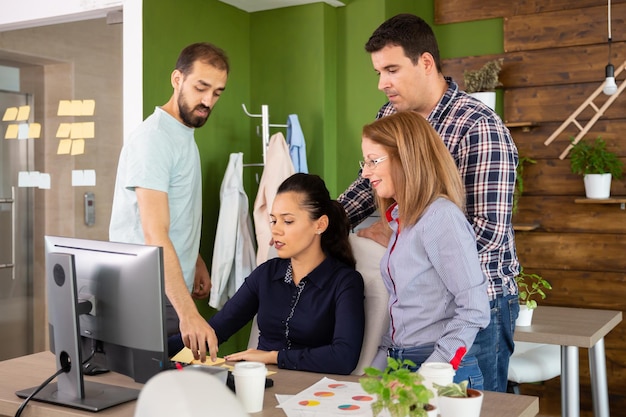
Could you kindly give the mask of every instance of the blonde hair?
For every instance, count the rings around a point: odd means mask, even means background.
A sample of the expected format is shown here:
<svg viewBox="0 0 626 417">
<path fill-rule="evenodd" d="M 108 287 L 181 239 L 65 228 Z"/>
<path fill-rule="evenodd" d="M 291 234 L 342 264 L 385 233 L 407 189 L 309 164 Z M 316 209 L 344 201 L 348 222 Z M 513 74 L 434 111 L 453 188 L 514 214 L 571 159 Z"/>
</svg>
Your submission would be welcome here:
<svg viewBox="0 0 626 417">
<path fill-rule="evenodd" d="M 396 193 L 396 198 L 399 208 L 399 217 L 403 225 L 408 226 L 415 224 L 429 205 L 438 197 L 446 197 L 464 211 L 465 201 L 465 193 L 463 184 L 454 160 L 440 137 L 430 124 L 421 115 L 409 111 L 397 113 L 380 119 L 363 127 L 363 136 L 383 146 L 388 152 L 391 175 Z M 376 200 L 382 215 L 395 202 L 390 198 L 382 198 L 377 195 Z"/>
</svg>

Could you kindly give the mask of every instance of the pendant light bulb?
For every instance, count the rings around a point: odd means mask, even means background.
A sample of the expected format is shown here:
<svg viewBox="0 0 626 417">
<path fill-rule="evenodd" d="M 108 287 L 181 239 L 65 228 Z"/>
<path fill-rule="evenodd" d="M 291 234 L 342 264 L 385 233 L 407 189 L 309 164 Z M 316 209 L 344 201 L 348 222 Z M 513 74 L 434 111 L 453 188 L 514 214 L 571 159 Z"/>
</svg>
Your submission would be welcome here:
<svg viewBox="0 0 626 417">
<path fill-rule="evenodd" d="M 606 79 L 604 84 L 603 93 L 606 95 L 614 95 L 617 91 L 617 86 L 615 80 L 614 73 L 614 69 L 613 65 L 609 63 L 605 68 Z"/>
</svg>

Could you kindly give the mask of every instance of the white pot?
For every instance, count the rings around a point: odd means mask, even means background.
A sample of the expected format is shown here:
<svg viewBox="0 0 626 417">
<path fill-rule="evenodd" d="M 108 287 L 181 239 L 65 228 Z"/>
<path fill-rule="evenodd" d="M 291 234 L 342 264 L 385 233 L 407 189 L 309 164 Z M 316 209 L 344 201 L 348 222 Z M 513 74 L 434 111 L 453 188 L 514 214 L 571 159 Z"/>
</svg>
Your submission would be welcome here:
<svg viewBox="0 0 626 417">
<path fill-rule="evenodd" d="M 525 305 L 520 305 L 520 307 L 518 317 L 515 324 L 520 327 L 530 326 L 532 322 L 532 318 L 534 310 L 535 309 L 530 309 Z"/>
<path fill-rule="evenodd" d="M 590 199 L 604 199 L 609 198 L 610 194 L 611 182 L 612 176 L 609 172 L 604 174 L 588 174 L 584 175 L 584 182 L 586 197 Z"/>
<path fill-rule="evenodd" d="M 479 417 L 482 405 L 483 397 L 483 393 L 480 391 L 472 389 L 468 389 L 468 393 L 473 396 L 465 398 L 446 397 L 440 396 L 438 400 L 439 408 L 440 417 Z"/>
<path fill-rule="evenodd" d="M 477 99 L 482 102 L 493 110 L 495 111 L 496 99 L 496 92 L 494 91 L 490 91 L 488 92 L 480 92 L 470 93 L 469 95 Z"/>
</svg>

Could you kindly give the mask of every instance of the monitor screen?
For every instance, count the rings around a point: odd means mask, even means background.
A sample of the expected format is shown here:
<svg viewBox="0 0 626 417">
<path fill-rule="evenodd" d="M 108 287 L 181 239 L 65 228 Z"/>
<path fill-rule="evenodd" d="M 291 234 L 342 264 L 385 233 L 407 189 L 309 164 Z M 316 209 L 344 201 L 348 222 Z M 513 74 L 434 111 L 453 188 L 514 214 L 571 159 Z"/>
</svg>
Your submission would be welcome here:
<svg viewBox="0 0 626 417">
<path fill-rule="evenodd" d="M 138 391 L 120 387 L 104 386 L 83 380 L 83 364 L 95 354 L 99 356 L 99 366 L 124 374 L 142 383 L 169 366 L 165 325 L 165 298 L 162 247 L 51 236 L 45 236 L 46 274 L 51 350 L 55 355 L 58 370 L 70 363 L 71 370 L 60 375 L 57 383 L 36 395 L 33 399 L 57 403 L 60 397 L 63 405 L 95 411 L 136 398 Z M 24 390 L 17 395 L 25 397 L 30 390 Z"/>
</svg>

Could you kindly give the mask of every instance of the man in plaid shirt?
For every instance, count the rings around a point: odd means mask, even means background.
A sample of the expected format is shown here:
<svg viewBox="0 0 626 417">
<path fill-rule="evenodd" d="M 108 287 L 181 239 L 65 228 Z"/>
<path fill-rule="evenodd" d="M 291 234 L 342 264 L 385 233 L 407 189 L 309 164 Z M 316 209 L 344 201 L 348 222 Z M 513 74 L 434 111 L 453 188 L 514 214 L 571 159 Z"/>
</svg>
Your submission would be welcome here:
<svg viewBox="0 0 626 417">
<path fill-rule="evenodd" d="M 491 321 L 488 327 L 479 332 L 472 348 L 484 378 L 484 390 L 506 392 L 509 360 L 514 348 L 513 334 L 519 307 L 515 278 L 519 269 L 511 220 L 512 204 L 518 156 L 516 147 L 508 130 L 495 112 L 459 89 L 455 82 L 442 74 L 438 45 L 432 29 L 422 18 L 408 14 L 402 14 L 391 18 L 376 29 L 364 48 L 370 53 L 374 69 L 379 75 L 378 89 L 386 94 L 388 101 L 379 111 L 376 118 L 384 117 L 397 111 L 415 111 L 425 117 L 440 135 L 455 161 L 466 188 L 466 217 L 475 230 L 481 267 L 488 280 L 488 293 L 491 306 Z M 344 206 L 353 226 L 358 225 L 376 210 L 374 197 L 368 179 L 358 177 L 338 199 Z M 391 231 L 385 223 L 377 222 L 368 228 L 360 230 L 359 234 L 387 246 Z"/>
</svg>

